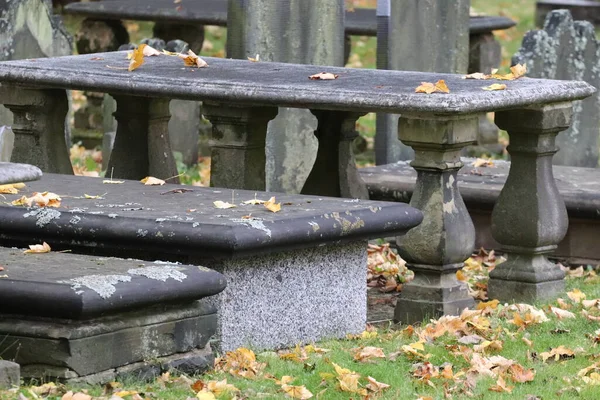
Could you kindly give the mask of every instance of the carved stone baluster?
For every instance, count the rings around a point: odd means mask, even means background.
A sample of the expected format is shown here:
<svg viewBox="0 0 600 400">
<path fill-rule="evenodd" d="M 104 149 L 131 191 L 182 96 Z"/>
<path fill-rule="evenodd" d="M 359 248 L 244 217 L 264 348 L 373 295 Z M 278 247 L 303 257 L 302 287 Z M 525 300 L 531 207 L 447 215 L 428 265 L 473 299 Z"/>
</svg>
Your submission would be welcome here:
<svg viewBox="0 0 600 400">
<path fill-rule="evenodd" d="M 315 134 L 319 142 L 317 157 L 314 165 L 300 193 L 306 194 L 341 197 L 368 199 L 368 191 L 365 184 L 359 176 L 356 167 L 352 146 L 353 141 L 358 135 L 355 129 L 356 120 L 365 114 L 339 111 L 317 110 L 311 110 L 318 120 L 318 126 Z"/>
<path fill-rule="evenodd" d="M 552 168 L 552 157 L 558 150 L 555 144 L 556 137 L 559 132 L 568 128 L 571 121 L 572 111 L 571 102 L 559 104 L 499 112 L 495 113 L 495 122 L 502 129 L 507 130 L 511 138 L 508 150 L 511 155 L 511 165 L 509 175 L 492 214 L 492 236 L 502 245 L 501 250 L 507 254 L 507 261 L 499 265 L 491 272 L 488 287 L 489 297 L 505 301 L 531 302 L 555 297 L 564 290 L 564 274 L 558 266 L 548 260 L 546 255 L 554 250 L 566 234 L 568 226 L 568 217 L 564 202 L 555 184 Z"/>
<path fill-rule="evenodd" d="M 117 110 L 114 115 L 118 122 L 116 136 L 107 171 L 108 176 L 112 173 L 113 177 L 138 180 L 148 176 L 152 176 L 163 179 L 174 177 L 178 175 L 175 161 L 170 146 L 168 130 L 168 124 L 170 117 L 168 99 L 158 99 L 119 95 L 113 95 L 117 103 Z M 168 181 L 176 183 L 176 177 Z"/>
<path fill-rule="evenodd" d="M 278 111 L 277 107 L 249 107 L 226 104 L 218 104 L 203 102 L 203 115 L 212 123 L 211 158 L 211 186 L 236 189 L 265 190 L 265 170 L 266 160 L 265 149 L 267 125 L 270 120 L 276 117 Z"/>
<path fill-rule="evenodd" d="M 463 165 L 460 159 L 461 149 L 475 141 L 477 136 L 478 115 L 458 118 L 421 119 L 404 116 L 400 118 L 398 131 L 401 141 L 415 150 L 415 159 L 411 164 L 417 171 L 417 181 L 410 205 L 421 210 L 425 216 L 423 222 L 398 239 L 399 253 L 407 262 L 408 267 L 415 273 L 415 279 L 404 287 L 397 302 L 395 313 L 395 319 L 404 323 L 412 323 L 420 321 L 427 317 L 435 318 L 445 314 L 456 315 L 463 309 L 474 305 L 474 300 L 468 294 L 466 285 L 457 280 L 455 273 L 472 253 L 475 241 L 475 232 L 473 224 L 457 187 L 457 172 Z"/>
<path fill-rule="evenodd" d="M 65 141 L 65 120 L 68 110 L 68 100 L 65 90 L 39 90 L 7 85 L 1 85 L 0 90 L 0 102 L 14 114 L 14 121 L 12 128 L 15 135 L 14 147 L 11 162 L 22 163 L 35 165 L 45 172 L 65 174 L 74 174 L 69 158 L 68 148 Z"/>
</svg>

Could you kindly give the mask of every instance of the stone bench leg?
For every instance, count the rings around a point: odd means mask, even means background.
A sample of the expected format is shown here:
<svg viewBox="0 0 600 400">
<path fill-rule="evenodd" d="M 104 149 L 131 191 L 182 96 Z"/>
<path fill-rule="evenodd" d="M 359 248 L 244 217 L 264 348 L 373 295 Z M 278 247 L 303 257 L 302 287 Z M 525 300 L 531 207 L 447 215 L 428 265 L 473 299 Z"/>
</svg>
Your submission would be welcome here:
<svg viewBox="0 0 600 400">
<path fill-rule="evenodd" d="M 564 288 L 564 274 L 558 266 L 548 260 L 546 255 L 554 250 L 566 234 L 568 226 L 568 217 L 564 201 L 559 193 L 553 176 L 552 165 L 552 157 L 558 150 L 555 144 L 556 135 L 561 131 L 567 129 L 571 121 L 572 107 L 571 103 L 563 103 L 555 105 L 499 112 L 495 115 L 496 124 L 510 134 L 510 143 L 508 150 L 511 156 L 511 165 L 509 175 L 492 214 L 492 235 L 501 245 L 501 250 L 507 253 L 507 261 L 499 265 L 491 272 L 488 287 L 489 297 L 505 301 L 532 302 L 556 297 Z"/>
<path fill-rule="evenodd" d="M 353 198 L 368 199 L 368 191 L 366 185 L 358 175 L 351 143 L 358 135 L 355 129 L 356 120 L 365 114 L 339 111 L 311 110 L 318 120 L 318 126 L 315 132 L 319 145 L 315 163 L 300 193 L 305 194 Z"/>
<path fill-rule="evenodd" d="M 436 318 L 444 314 L 457 315 L 463 308 L 474 306 L 474 300 L 469 296 L 466 285 L 458 281 L 455 274 L 457 270 L 463 267 L 463 263 L 471 254 L 474 248 L 475 234 L 474 226 L 458 189 L 457 180 L 457 172 L 463 165 L 460 159 L 461 149 L 477 140 L 478 115 L 455 119 L 414 119 L 402 116 L 399 121 L 399 137 L 402 142 L 415 150 L 415 159 L 411 164 L 417 171 L 417 181 L 411 200 L 410 205 L 421 210 L 425 216 L 423 222 L 398 240 L 399 254 L 406 260 L 409 267 L 415 274 L 414 280 L 405 286 L 397 302 L 395 313 L 395 320 L 405 323 L 421 322 L 424 318 Z"/>
<path fill-rule="evenodd" d="M 169 113 L 169 100 L 138 97 L 123 95 L 113 95 L 117 103 L 117 110 L 114 114 L 118 124 L 113 148 L 107 170 L 107 176 L 111 175 L 116 178 L 139 180 L 147 176 L 152 176 L 163 179 L 174 177 L 178 175 L 175 161 L 171 150 L 168 131 Z M 170 183 L 177 182 L 176 178 L 170 180 Z"/>
<path fill-rule="evenodd" d="M 211 158 L 211 186 L 236 189 L 265 190 L 265 179 L 266 157 L 265 152 L 267 128 L 268 122 L 277 116 L 278 107 L 249 107 L 218 104 L 203 102 L 204 117 L 212 123 Z"/>
<path fill-rule="evenodd" d="M 70 162 L 68 148 L 65 141 L 65 119 L 69 109 L 66 91 L 62 90 L 46 90 L 30 89 L 2 84 L 0 88 L 0 102 L 14 114 L 14 121 L 12 128 L 15 135 L 14 147 L 11 162 L 24 163 L 35 165 L 45 172 L 64 174 L 73 174 L 73 170 Z"/>
</svg>

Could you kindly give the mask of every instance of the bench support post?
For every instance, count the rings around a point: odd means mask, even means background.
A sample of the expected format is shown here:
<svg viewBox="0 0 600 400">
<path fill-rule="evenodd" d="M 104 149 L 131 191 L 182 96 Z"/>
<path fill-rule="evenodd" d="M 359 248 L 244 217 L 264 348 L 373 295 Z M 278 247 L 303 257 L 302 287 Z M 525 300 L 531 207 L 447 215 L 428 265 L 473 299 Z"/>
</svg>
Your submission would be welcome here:
<svg viewBox="0 0 600 400">
<path fill-rule="evenodd" d="M 138 180 L 148 176 L 152 176 L 162 179 L 172 178 L 178 175 L 175 161 L 171 149 L 169 140 L 168 125 L 170 117 L 168 99 L 158 99 L 137 97 L 122 95 L 113 95 L 117 103 L 117 110 L 114 115 L 118 122 L 116 135 L 106 174 L 118 178 Z M 169 182 L 177 182 L 176 177 Z"/>
<path fill-rule="evenodd" d="M 499 112 L 495 116 L 496 124 L 510 134 L 510 143 L 508 150 L 511 156 L 511 165 L 509 175 L 492 214 L 492 235 L 501 245 L 501 250 L 507 253 L 507 261 L 499 265 L 491 272 L 488 287 L 488 297 L 506 301 L 531 302 L 555 297 L 564 290 L 564 272 L 556 265 L 548 260 L 546 255 L 554 250 L 566 234 L 568 226 L 568 217 L 564 201 L 559 193 L 553 176 L 552 159 L 558 149 L 555 144 L 556 137 L 559 132 L 568 128 L 571 121 L 572 111 L 572 103 L 561 103 L 555 105 Z"/>
<path fill-rule="evenodd" d="M 368 199 L 368 191 L 366 185 L 359 176 L 356 166 L 352 146 L 353 141 L 358 135 L 355 128 L 356 121 L 364 114 L 350 112 L 319 110 L 311 110 L 318 120 L 318 126 L 315 134 L 319 143 L 317 155 L 314 165 L 302 189 L 301 194 L 319 195 L 337 197 Z"/>
<path fill-rule="evenodd" d="M 23 163 L 35 165 L 45 172 L 64 174 L 74 174 L 70 161 L 68 148 L 65 141 L 65 119 L 69 109 L 67 96 L 65 90 L 45 90 L 31 89 L 7 85 L 1 85 L 0 90 L 0 100 L 14 115 L 14 121 L 12 128 L 15 135 L 14 146 L 11 161 L 17 163 Z"/>
<path fill-rule="evenodd" d="M 211 154 L 211 187 L 254 190 L 265 190 L 265 172 L 266 162 L 265 147 L 268 121 L 276 117 L 278 111 L 277 107 L 250 107 L 209 103 L 205 102 L 203 106 L 204 116 L 212 123 Z"/>
<path fill-rule="evenodd" d="M 475 235 L 474 226 L 458 189 L 457 180 L 457 172 L 463 165 L 460 159 L 460 153 L 463 148 L 476 140 L 478 125 L 478 115 L 452 119 L 421 119 L 404 116 L 399 119 L 399 138 L 415 150 L 415 159 L 411 164 L 417 171 L 418 175 L 415 189 L 411 199 L 410 205 L 421 210 L 425 216 L 423 222 L 398 239 L 399 253 L 407 262 L 409 268 L 415 272 L 415 279 L 405 286 L 397 302 L 394 319 L 404 323 L 412 323 L 448 314 L 457 315 L 463 308 L 474 306 L 474 300 L 468 293 L 467 286 L 456 278 L 455 272 L 461 268 L 474 249 Z"/>
</svg>

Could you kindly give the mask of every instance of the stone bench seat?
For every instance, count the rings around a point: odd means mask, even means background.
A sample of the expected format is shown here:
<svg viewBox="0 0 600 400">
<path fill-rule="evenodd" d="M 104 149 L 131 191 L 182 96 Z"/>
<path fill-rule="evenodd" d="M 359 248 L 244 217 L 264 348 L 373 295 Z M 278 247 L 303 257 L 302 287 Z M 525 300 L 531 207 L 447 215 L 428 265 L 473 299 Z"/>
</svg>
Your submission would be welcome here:
<svg viewBox="0 0 600 400">
<path fill-rule="evenodd" d="M 553 171 L 558 190 L 565 202 L 569 219 L 569 230 L 553 255 L 574 260 L 600 260 L 600 251 L 597 246 L 600 235 L 600 170 L 595 168 L 554 166 Z M 493 239 L 491 232 L 491 214 L 507 178 L 511 162 L 496 160 L 492 166 L 480 167 L 473 167 L 474 159 L 465 158 L 463 161 L 465 165 L 459 172 L 458 179 L 461 194 L 472 218 L 477 232 L 476 239 L 476 247 L 483 247 L 487 249 L 499 249 L 500 245 Z M 409 202 L 415 187 L 416 173 L 409 163 L 401 161 L 397 163 L 359 169 L 361 176 L 368 186 L 371 199 L 375 200 Z"/>
<path fill-rule="evenodd" d="M 103 184 L 103 179 L 45 174 L 41 180 L 27 184 L 27 192 L 50 190 L 64 197 L 59 208 L 28 208 L 0 205 L 0 215 L 3 221 L 0 231 L 0 243 L 9 246 L 45 241 L 55 249 L 146 259 L 160 259 L 202 266 L 221 272 L 227 279 L 227 288 L 209 303 L 217 306 L 219 346 L 223 350 L 231 350 L 241 346 L 257 348 L 274 348 L 361 332 L 366 325 L 366 256 L 367 240 L 390 235 L 401 235 L 422 221 L 422 213 L 406 204 L 296 195 L 273 194 L 253 191 L 184 187 L 176 185 L 146 186 L 138 181 L 126 181 L 121 184 Z M 167 292 L 174 297 L 187 296 L 184 284 L 168 279 L 169 285 L 153 291 L 157 299 Z M 243 204 L 250 199 L 267 200 L 274 195 L 283 208 L 275 213 L 260 205 Z M 232 202 L 236 208 L 225 209 L 215 208 L 214 201 Z M 102 195 L 102 199 L 84 199 L 84 194 Z M 6 195 L 9 201 L 21 195 Z M 172 270 L 165 266 L 164 274 Z M 155 281 L 142 280 L 151 285 Z M 66 283 L 62 290 L 70 290 Z"/>
<path fill-rule="evenodd" d="M 213 354 L 207 341 L 216 333 L 217 317 L 215 306 L 198 300 L 220 293 L 225 287 L 225 277 L 221 274 L 203 267 L 161 262 L 155 262 L 54 252 L 39 254 L 24 254 L 22 249 L 0 247 L 0 262 L 4 268 L 0 282 L 0 334 L 3 338 L 0 348 L 3 359 L 10 359 L 20 364 L 22 376 L 29 378 L 43 378 L 94 381 L 107 381 L 119 376 L 156 373 L 169 368 L 179 368 L 191 373 L 210 366 Z"/>
</svg>

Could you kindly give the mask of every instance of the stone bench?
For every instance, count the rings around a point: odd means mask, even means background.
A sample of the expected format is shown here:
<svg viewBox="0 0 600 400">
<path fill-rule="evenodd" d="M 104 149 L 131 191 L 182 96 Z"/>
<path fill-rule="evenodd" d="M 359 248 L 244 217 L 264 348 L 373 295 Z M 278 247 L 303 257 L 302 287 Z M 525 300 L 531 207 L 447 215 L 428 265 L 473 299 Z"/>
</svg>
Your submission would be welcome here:
<svg viewBox="0 0 600 400">
<path fill-rule="evenodd" d="M 569 229 L 553 254 L 554 257 L 569 259 L 573 261 L 597 263 L 600 259 L 600 250 L 597 245 L 600 234 L 600 169 L 593 168 L 554 166 L 553 171 L 558 190 L 566 205 L 569 221 Z M 474 159 L 463 159 L 465 166 L 459 173 L 458 178 L 461 193 L 476 228 L 476 248 L 501 249 L 500 244 L 492 237 L 492 211 L 509 174 L 510 162 L 495 160 L 492 166 L 480 167 L 473 166 Z M 398 163 L 360 169 L 361 176 L 368 186 L 370 198 L 374 200 L 395 201 L 409 203 L 415 188 L 416 174 L 408 162 L 396 162 Z"/>
<path fill-rule="evenodd" d="M 595 25 L 600 25 L 600 2 L 593 0 L 542 0 L 536 2 L 535 19 L 536 26 L 543 27 L 547 14 L 554 10 L 563 9 L 569 10 L 575 20 L 589 21 Z"/>
<path fill-rule="evenodd" d="M 27 378 L 42 378 L 106 382 L 129 375 L 138 377 L 156 375 L 167 369 L 175 368 L 191 374 L 211 366 L 213 356 L 208 341 L 215 333 L 217 326 L 217 315 L 214 305 L 198 300 L 220 293 L 225 288 L 225 277 L 218 272 L 202 267 L 171 263 L 88 256 L 68 253 L 24 254 L 22 249 L 0 247 L 0 262 L 3 268 L 0 284 L 0 334 L 3 339 L 0 345 L 1 358 L 15 360 L 21 367 L 21 375 Z M 29 212 L 50 212 L 50 209 L 30 210 Z M 75 222 L 77 215 L 73 214 L 71 222 Z"/>
<path fill-rule="evenodd" d="M 135 180 L 120 184 L 103 184 L 102 179 L 45 174 L 41 180 L 28 184 L 27 192 L 51 190 L 64 196 L 60 208 L 29 209 L 2 204 L 0 208 L 3 223 L 0 229 L 0 243 L 8 247 L 46 240 L 54 249 L 151 260 L 160 259 L 202 266 L 222 272 L 227 278 L 227 287 L 214 302 L 218 310 L 218 333 L 220 350 L 232 350 L 241 346 L 250 346 L 256 349 L 271 349 L 364 331 L 366 321 L 366 272 L 367 240 L 380 237 L 403 234 L 423 220 L 421 212 L 404 204 L 295 195 L 267 194 L 263 192 L 175 186 L 146 186 Z M 189 299 L 189 280 L 181 282 L 170 279 L 165 283 L 144 279 L 149 284 L 169 285 L 149 293 L 141 285 L 137 290 L 158 300 L 163 294 Z M 281 212 L 273 213 L 261 205 L 242 204 L 255 198 L 266 200 L 273 195 L 282 206 Z M 99 305 L 85 302 L 86 296 L 98 297 L 90 290 L 85 291 L 82 304 L 94 312 Z M 122 299 L 111 295 L 111 307 L 118 307 L 122 302 L 131 303 L 123 292 Z M 218 210 L 213 201 L 233 202 L 238 207 Z M 55 310 L 50 301 L 59 293 L 48 290 L 45 309 Z M 49 276 L 64 281 L 69 270 L 60 269 Z M 123 290 L 135 290 L 135 278 L 130 283 L 121 285 Z M 103 194 L 101 199 L 84 199 L 84 194 Z M 59 291 L 69 293 L 70 283 Z M 21 195 L 6 195 L 9 201 Z M 42 254 L 38 259 L 40 263 L 45 261 Z M 165 275 L 171 270 L 165 265 Z M 42 274 L 42 280 L 51 279 Z"/>
</svg>

